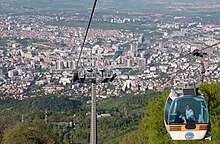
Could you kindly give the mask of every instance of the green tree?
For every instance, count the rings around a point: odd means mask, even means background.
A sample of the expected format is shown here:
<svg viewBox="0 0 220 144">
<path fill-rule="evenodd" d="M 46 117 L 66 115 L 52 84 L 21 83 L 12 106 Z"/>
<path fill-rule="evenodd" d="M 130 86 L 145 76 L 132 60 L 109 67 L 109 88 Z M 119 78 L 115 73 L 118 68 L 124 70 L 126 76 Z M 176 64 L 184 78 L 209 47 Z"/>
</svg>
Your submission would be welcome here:
<svg viewBox="0 0 220 144">
<path fill-rule="evenodd" d="M 168 142 L 169 141 L 169 137 L 166 132 L 166 130 L 164 126 L 164 116 L 163 112 L 164 106 L 168 93 L 166 91 L 162 96 L 155 98 L 152 99 L 149 103 L 147 107 L 146 106 L 145 117 L 141 120 L 139 131 L 144 138 L 142 139 L 145 139 L 146 143 L 153 144 L 157 143 L 158 144 L 163 144 Z"/>
<path fill-rule="evenodd" d="M 5 144 L 53 144 L 55 143 L 55 139 L 45 130 L 43 122 L 42 122 L 38 119 L 34 119 L 36 120 L 30 121 L 20 122 L 10 128 L 9 128 L 4 131 L 2 143 Z"/>
<path fill-rule="evenodd" d="M 5 129 L 16 123 L 17 119 L 17 117 L 15 117 L 9 116 L 11 117 L 7 116 L 0 116 L 0 143 L 2 141 L 3 133 Z"/>
<path fill-rule="evenodd" d="M 219 144 L 220 142 L 220 82 L 215 83 L 213 82 L 210 84 L 206 83 L 202 85 L 200 89 L 204 94 L 205 97 L 208 102 L 209 106 L 210 118 L 210 132 L 212 136 L 212 143 L 215 144 Z"/>
<path fill-rule="evenodd" d="M 141 133 L 137 131 L 134 131 L 128 134 L 122 139 L 121 144 L 146 144 L 146 141 L 148 140 L 144 139 L 144 135 Z"/>
<path fill-rule="evenodd" d="M 64 136 L 63 143 L 65 144 L 69 144 L 70 142 L 69 143 L 70 139 L 70 133 L 65 133 Z"/>
</svg>

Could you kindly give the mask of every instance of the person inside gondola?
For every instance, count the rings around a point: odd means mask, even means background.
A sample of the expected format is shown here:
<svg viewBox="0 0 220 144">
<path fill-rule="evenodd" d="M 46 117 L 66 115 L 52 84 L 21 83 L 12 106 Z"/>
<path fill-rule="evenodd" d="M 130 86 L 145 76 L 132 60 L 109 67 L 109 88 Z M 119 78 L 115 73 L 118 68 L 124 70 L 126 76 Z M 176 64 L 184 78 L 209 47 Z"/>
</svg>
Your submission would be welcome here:
<svg viewBox="0 0 220 144">
<path fill-rule="evenodd" d="M 187 105 L 186 108 L 186 119 L 187 123 L 188 121 L 193 119 L 194 120 L 195 120 L 194 115 L 194 113 L 192 109 L 191 109 L 189 105 Z"/>
<path fill-rule="evenodd" d="M 181 115 L 178 111 L 177 114 L 175 118 L 175 123 L 186 123 L 186 121 L 182 113 Z"/>
<path fill-rule="evenodd" d="M 192 116 L 188 119 L 188 123 L 195 123 L 195 119 L 194 115 L 190 115 Z"/>
</svg>

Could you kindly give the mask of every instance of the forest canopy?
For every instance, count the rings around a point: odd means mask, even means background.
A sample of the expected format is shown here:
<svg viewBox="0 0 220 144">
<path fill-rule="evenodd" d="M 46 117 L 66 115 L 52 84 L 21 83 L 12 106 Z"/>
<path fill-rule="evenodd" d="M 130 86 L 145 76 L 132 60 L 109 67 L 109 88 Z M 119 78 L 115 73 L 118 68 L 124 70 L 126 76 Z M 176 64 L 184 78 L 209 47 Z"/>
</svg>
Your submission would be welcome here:
<svg viewBox="0 0 220 144">
<path fill-rule="evenodd" d="M 110 143 L 113 144 L 160 144 L 168 143 L 189 144 L 194 144 L 195 141 L 172 141 L 170 137 L 167 133 L 164 124 L 164 107 L 169 91 L 165 91 L 160 95 L 158 97 L 157 93 L 148 93 L 139 96 L 129 95 L 124 98 L 116 98 L 99 101 L 97 108 L 99 112 L 104 113 L 109 112 L 112 116 L 109 118 L 98 120 L 98 138 L 99 142 L 106 144 Z M 84 107 L 84 112 L 81 112 L 77 118 L 78 122 L 75 130 L 69 127 L 56 126 L 49 124 L 51 122 L 45 123 L 40 119 L 27 119 L 23 122 L 16 122 L 18 118 L 11 113 L 7 116 L 1 116 L 0 120 L 2 124 L 0 134 L 0 139 L 1 143 L 14 143 L 15 137 L 17 142 L 39 143 L 37 142 L 44 143 L 68 143 L 72 142 L 85 143 L 89 143 L 89 117 L 85 117 L 85 113 L 90 108 Z M 201 144 L 219 144 L 220 142 L 220 82 L 208 84 L 208 83 L 201 85 L 200 89 L 203 93 L 206 100 L 209 105 L 210 119 L 210 128 L 209 132 L 212 136 L 212 140 L 201 140 L 195 142 Z M 81 104 L 76 101 L 69 102 L 64 98 L 59 107 L 62 111 L 66 111 L 64 106 L 70 107 L 75 104 Z M 34 110 L 41 109 L 41 104 L 44 104 L 45 100 L 39 100 L 39 104 L 33 104 L 33 100 L 24 102 L 25 103 L 31 103 Z M 46 97 L 47 101 L 53 101 L 60 102 L 55 98 Z M 18 112 L 20 111 L 19 107 L 14 102 L 14 109 Z M 142 115 L 144 106 L 146 107 L 144 115 Z M 2 104 L 2 108 L 7 105 Z M 54 105 L 48 105 L 52 108 Z M 62 105 L 64 101 L 65 105 Z M 139 122 L 139 128 L 137 127 Z"/>
</svg>

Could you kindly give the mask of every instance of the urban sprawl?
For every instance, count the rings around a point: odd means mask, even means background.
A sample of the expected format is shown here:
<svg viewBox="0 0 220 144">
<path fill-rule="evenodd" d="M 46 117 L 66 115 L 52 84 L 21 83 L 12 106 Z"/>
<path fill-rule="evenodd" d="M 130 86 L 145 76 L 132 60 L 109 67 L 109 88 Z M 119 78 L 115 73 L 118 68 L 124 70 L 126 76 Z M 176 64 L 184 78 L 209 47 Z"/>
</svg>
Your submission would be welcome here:
<svg viewBox="0 0 220 144">
<path fill-rule="evenodd" d="M 163 90 L 167 88 L 176 87 L 187 81 L 195 82 L 199 82 L 201 78 L 201 68 L 200 64 L 203 60 L 205 67 L 205 81 L 219 81 L 220 68 L 219 45 L 206 49 L 207 56 L 200 58 L 196 58 L 192 56 L 193 50 L 207 47 L 220 41 L 220 25 L 218 24 L 200 22 L 198 17 L 165 15 L 159 14 L 154 14 L 146 16 L 142 15 L 138 16 L 109 15 L 99 15 L 94 18 L 92 25 L 101 22 L 113 25 L 122 25 L 123 28 L 108 27 L 104 29 L 92 28 L 89 31 L 79 64 L 79 66 L 85 68 L 89 66 L 112 69 L 118 75 L 114 81 L 110 83 L 97 83 L 96 91 L 97 97 L 106 98 L 110 96 L 121 96 L 127 93 L 139 94 L 151 90 Z M 73 81 L 73 74 L 77 67 L 77 63 L 83 40 L 85 33 L 85 28 L 79 27 L 71 27 L 60 25 L 53 25 L 50 23 L 55 23 L 73 21 L 88 21 L 87 17 L 82 18 L 79 13 L 71 16 L 61 16 L 19 15 L 20 16 L 0 15 L 0 36 L 1 40 L 0 47 L 0 93 L 1 99 L 12 98 L 21 100 L 26 98 L 52 94 L 56 94 L 60 96 L 68 95 L 91 96 L 91 85 L 88 83 L 79 83 Z M 138 25 L 141 26 L 133 30 L 125 28 L 130 25 Z"/>
</svg>

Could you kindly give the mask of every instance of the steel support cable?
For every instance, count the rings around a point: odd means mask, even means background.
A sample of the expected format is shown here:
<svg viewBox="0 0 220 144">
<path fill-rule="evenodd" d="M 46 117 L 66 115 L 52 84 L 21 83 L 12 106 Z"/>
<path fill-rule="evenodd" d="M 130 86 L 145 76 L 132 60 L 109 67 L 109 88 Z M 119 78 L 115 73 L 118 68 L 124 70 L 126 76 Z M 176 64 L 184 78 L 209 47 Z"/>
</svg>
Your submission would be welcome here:
<svg viewBox="0 0 220 144">
<path fill-rule="evenodd" d="M 216 43 L 212 45 L 208 46 L 203 49 L 200 50 L 205 50 L 212 47 L 217 45 L 220 44 L 220 42 Z"/>
<path fill-rule="evenodd" d="M 85 43 L 85 41 L 87 37 L 87 36 L 90 26 L 92 19 L 95 9 L 97 1 L 97 0 L 94 1 L 94 2 L 92 11 L 90 17 L 88 25 L 86 31 L 83 41 L 82 45 L 78 59 L 76 68 L 78 68 L 78 66 L 81 56 Z"/>
</svg>

